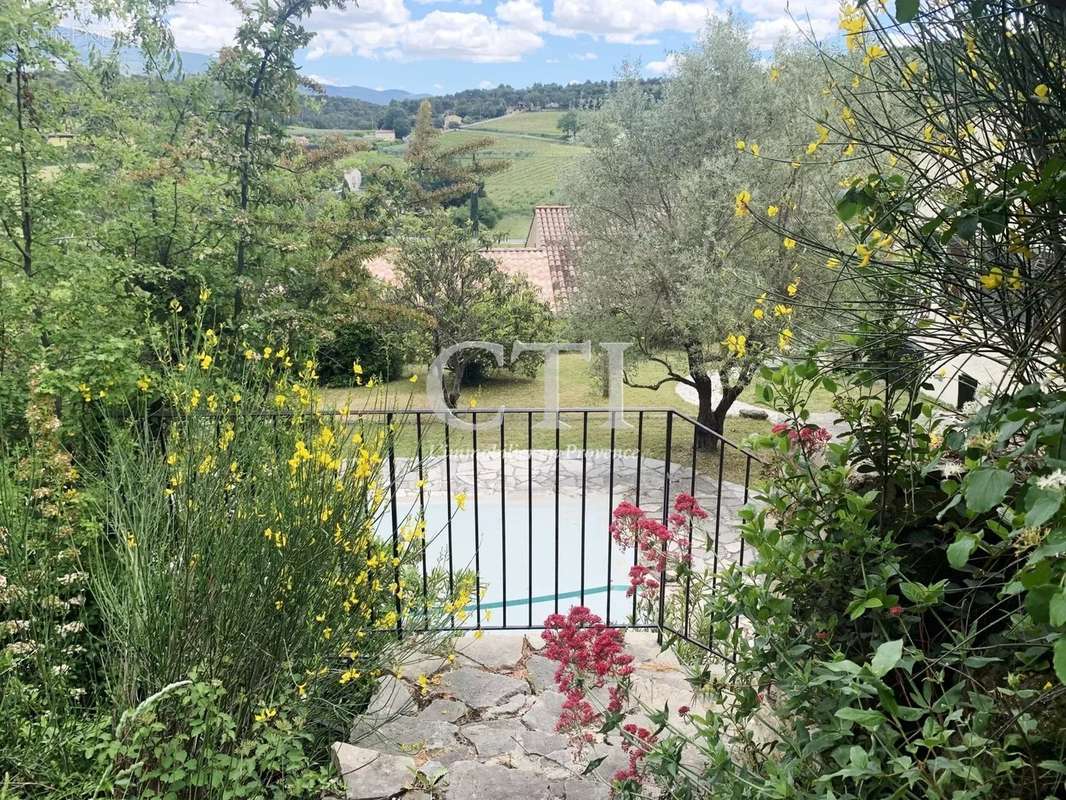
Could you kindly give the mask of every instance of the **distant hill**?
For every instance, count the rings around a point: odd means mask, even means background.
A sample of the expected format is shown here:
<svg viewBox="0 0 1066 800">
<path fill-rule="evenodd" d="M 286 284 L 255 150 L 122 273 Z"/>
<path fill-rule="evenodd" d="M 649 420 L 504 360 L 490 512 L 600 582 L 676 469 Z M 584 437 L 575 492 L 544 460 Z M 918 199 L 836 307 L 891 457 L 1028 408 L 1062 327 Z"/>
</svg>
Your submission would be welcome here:
<svg viewBox="0 0 1066 800">
<path fill-rule="evenodd" d="M 339 97 L 359 100 L 377 105 L 387 105 L 394 101 L 415 100 L 419 99 L 425 95 L 418 95 L 398 89 L 378 90 L 356 85 L 350 86 L 344 86 L 324 85 L 326 95 L 330 97 Z"/>
<path fill-rule="evenodd" d="M 327 96 L 352 99 L 380 106 L 386 106 L 395 101 L 417 100 L 423 96 L 397 89 L 378 90 L 356 85 L 346 86 L 327 85 L 323 87 Z M 110 53 L 116 45 L 110 37 L 71 28 L 60 28 L 61 33 L 76 49 L 87 60 L 91 52 Z M 178 55 L 185 73 L 194 74 L 205 71 L 213 60 L 214 56 L 179 50 Z M 131 74 L 144 73 L 144 59 L 136 47 L 121 48 L 119 56 L 123 67 Z"/>
</svg>

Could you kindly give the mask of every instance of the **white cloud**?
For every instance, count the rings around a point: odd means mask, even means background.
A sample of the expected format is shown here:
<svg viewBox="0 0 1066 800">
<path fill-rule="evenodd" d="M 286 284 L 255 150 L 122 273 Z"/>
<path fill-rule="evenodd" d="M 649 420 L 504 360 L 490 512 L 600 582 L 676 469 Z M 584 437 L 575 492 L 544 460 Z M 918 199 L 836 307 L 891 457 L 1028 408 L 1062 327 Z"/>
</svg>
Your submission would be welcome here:
<svg viewBox="0 0 1066 800">
<path fill-rule="evenodd" d="M 480 13 L 435 10 L 419 19 L 412 19 L 400 0 L 377 0 L 382 5 L 377 11 L 391 10 L 391 15 L 378 14 L 378 19 L 366 20 L 362 14 L 370 0 L 362 0 L 359 7 L 351 6 L 343 10 L 334 10 L 320 18 L 316 15 L 313 26 L 318 32 L 306 57 L 311 61 L 327 55 L 342 56 L 356 54 L 366 58 L 405 61 L 434 58 L 490 63 L 519 61 L 525 55 L 544 46 L 541 37 L 533 32 L 504 25 Z"/>
<path fill-rule="evenodd" d="M 674 53 L 669 53 L 664 59 L 648 63 L 645 68 L 648 73 L 657 77 L 671 74 L 676 70 L 679 60 L 678 54 Z"/>
<path fill-rule="evenodd" d="M 599 57 L 597 53 L 593 52 L 586 52 L 584 53 L 573 54 L 572 58 L 579 61 L 591 61 L 598 60 Z"/>
<path fill-rule="evenodd" d="M 496 8 L 496 16 L 499 20 L 519 29 L 538 33 L 547 31 L 550 26 L 546 21 L 539 0 L 507 0 L 498 4 Z"/>
<path fill-rule="evenodd" d="M 751 26 L 751 41 L 755 48 L 762 49 L 769 49 L 782 39 L 800 39 L 809 38 L 813 35 L 815 40 L 822 41 L 835 35 L 837 28 L 837 21 L 824 19 L 794 20 L 787 17 L 779 17 L 775 19 L 755 21 Z"/>
<path fill-rule="evenodd" d="M 552 21 L 559 33 L 584 34 L 603 38 L 610 42 L 623 43 L 651 43 L 653 34 L 664 31 L 697 32 L 704 27 L 709 17 L 719 12 L 715 0 L 700 2 L 686 2 L 679 0 L 555 0 Z"/>
<path fill-rule="evenodd" d="M 496 84 L 488 80 L 483 80 L 479 82 L 479 89 L 490 89 L 494 88 Z"/>
</svg>

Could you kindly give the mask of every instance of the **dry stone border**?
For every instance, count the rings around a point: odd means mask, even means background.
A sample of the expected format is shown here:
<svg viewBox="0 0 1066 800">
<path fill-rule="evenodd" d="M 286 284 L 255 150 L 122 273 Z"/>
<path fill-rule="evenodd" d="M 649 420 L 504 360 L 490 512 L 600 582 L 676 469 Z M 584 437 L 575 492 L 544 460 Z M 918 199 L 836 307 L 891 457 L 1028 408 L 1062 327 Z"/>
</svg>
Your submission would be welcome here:
<svg viewBox="0 0 1066 800">
<path fill-rule="evenodd" d="M 334 744 L 333 761 L 344 782 L 346 800 L 608 800 L 610 777 L 627 763 L 617 739 L 586 746 L 579 756 L 570 746 L 567 737 L 554 732 L 564 699 L 554 686 L 555 664 L 539 654 L 540 636 L 500 633 L 464 637 L 457 642 L 455 659 L 430 656 L 414 659 L 436 673 L 425 692 L 418 687 L 418 676 L 408 667 L 401 670 L 402 678 L 382 677 L 368 713 L 354 726 L 350 742 Z M 639 699 L 661 708 L 665 701 L 673 708 L 687 704 L 697 713 L 705 709 L 685 680 L 687 674 L 671 652 L 661 653 L 653 633 L 630 631 L 626 634 L 627 649 L 635 655 L 634 685 Z M 599 757 L 605 758 L 589 775 L 583 775 L 587 764 Z"/>
</svg>

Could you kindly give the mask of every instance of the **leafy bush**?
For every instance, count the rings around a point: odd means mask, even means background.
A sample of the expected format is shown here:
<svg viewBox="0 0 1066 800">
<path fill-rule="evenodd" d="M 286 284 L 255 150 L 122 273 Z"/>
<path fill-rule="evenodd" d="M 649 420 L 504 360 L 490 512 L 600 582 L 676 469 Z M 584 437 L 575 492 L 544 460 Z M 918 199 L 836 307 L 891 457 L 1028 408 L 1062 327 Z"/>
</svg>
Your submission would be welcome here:
<svg viewBox="0 0 1066 800">
<path fill-rule="evenodd" d="M 767 480 L 757 502 L 741 513 L 750 564 L 730 566 L 716 577 L 689 570 L 680 556 L 670 562 L 679 577 L 691 576 L 702 619 L 695 627 L 728 661 L 696 661 L 693 680 L 710 710 L 700 716 L 684 709 L 624 709 L 607 717 L 606 732 L 620 730 L 627 747 L 641 754 L 617 785 L 622 796 L 637 797 L 651 784 L 670 789 L 670 797 L 909 798 L 1048 798 L 1066 791 L 1066 732 L 1061 723 L 1066 706 L 1066 516 L 1064 512 L 1066 392 L 1027 387 L 962 419 L 942 418 L 928 405 L 901 414 L 869 374 L 843 385 L 819 377 L 814 362 L 769 373 L 762 393 L 790 415 L 792 422 L 754 441 L 768 457 Z M 806 421 L 804 406 L 814 384 L 837 393 L 837 408 L 855 433 L 829 444 Z M 652 719 L 652 727 L 626 729 L 636 711 Z"/>
<path fill-rule="evenodd" d="M 322 383 L 329 386 L 355 386 L 357 377 L 353 372 L 353 365 L 358 364 L 362 367 L 363 375 L 379 381 L 390 381 L 400 377 L 403 369 L 405 352 L 403 345 L 397 339 L 383 332 L 381 328 L 370 323 L 354 321 L 339 326 L 333 339 L 319 348 L 316 358 Z"/>
</svg>

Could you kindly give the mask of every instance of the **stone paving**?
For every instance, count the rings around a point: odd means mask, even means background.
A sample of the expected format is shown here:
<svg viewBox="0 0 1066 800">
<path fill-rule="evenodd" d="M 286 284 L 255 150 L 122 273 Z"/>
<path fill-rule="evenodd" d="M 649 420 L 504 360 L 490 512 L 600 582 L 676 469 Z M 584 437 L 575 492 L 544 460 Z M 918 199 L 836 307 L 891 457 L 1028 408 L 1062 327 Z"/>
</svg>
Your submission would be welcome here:
<svg viewBox="0 0 1066 800">
<path fill-rule="evenodd" d="M 429 800 L 608 800 L 610 777 L 627 762 L 616 737 L 585 746 L 580 753 L 554 728 L 564 701 L 553 680 L 556 665 L 538 653 L 544 642 L 536 634 L 494 633 L 460 639 L 451 657 L 419 656 L 397 676 L 383 677 L 366 715 L 357 722 L 349 740 L 333 746 L 333 762 L 345 783 L 345 800 Z M 661 653 L 653 633 L 628 631 L 625 646 L 635 657 L 634 696 L 653 707 L 689 705 L 696 714 L 706 710 L 685 679 L 685 673 L 671 652 Z M 586 765 L 602 756 L 603 760 L 585 776 Z"/>
</svg>

